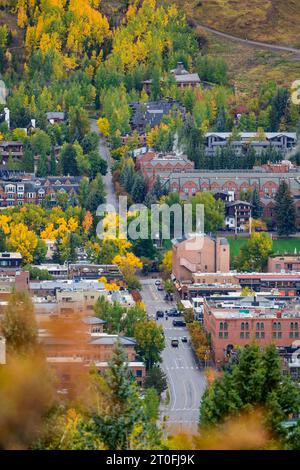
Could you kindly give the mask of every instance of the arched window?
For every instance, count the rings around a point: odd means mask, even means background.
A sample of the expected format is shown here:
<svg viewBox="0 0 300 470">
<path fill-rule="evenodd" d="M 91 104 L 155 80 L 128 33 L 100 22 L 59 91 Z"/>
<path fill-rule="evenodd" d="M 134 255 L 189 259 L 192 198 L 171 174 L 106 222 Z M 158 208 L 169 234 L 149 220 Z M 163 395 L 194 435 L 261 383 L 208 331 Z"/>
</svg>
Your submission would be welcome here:
<svg viewBox="0 0 300 470">
<path fill-rule="evenodd" d="M 275 322 L 273 322 L 273 329 L 276 330 L 277 328 L 277 323 Z"/>
<path fill-rule="evenodd" d="M 290 329 L 293 330 L 294 328 L 294 324 L 292 321 L 290 324 Z"/>
<path fill-rule="evenodd" d="M 295 322 L 294 328 L 296 329 L 294 330 L 298 330 L 298 322 Z"/>
<path fill-rule="evenodd" d="M 264 330 L 264 323 L 261 323 L 260 326 L 261 330 Z"/>
<path fill-rule="evenodd" d="M 246 330 L 249 330 L 249 323 L 247 321 L 246 323 L 245 327 L 246 325 Z"/>
<path fill-rule="evenodd" d="M 260 324 L 258 321 L 256 324 L 256 330 L 260 330 Z"/>
<path fill-rule="evenodd" d="M 245 329 L 245 325 L 243 321 L 241 324 L 241 329 L 244 330 Z"/>
<path fill-rule="evenodd" d="M 278 330 L 281 330 L 281 324 L 282 323 L 278 322 L 277 327 Z"/>
<path fill-rule="evenodd" d="M 220 325 L 220 330 L 223 330 L 223 322 L 221 322 Z"/>
<path fill-rule="evenodd" d="M 226 321 L 224 324 L 224 330 L 228 330 L 228 324 Z"/>
</svg>

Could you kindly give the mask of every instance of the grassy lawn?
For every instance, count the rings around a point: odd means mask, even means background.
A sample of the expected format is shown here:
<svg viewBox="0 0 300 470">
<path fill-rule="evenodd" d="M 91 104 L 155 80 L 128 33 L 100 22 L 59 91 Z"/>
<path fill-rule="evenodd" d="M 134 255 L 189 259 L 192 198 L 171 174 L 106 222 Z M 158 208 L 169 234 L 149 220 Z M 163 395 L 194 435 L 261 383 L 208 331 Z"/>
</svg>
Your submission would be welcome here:
<svg viewBox="0 0 300 470">
<path fill-rule="evenodd" d="M 286 252 L 290 253 L 294 253 L 295 249 L 300 253 L 300 238 L 290 238 L 286 239 L 279 239 L 273 241 L 273 248 L 274 254 L 283 254 Z M 247 242 L 247 237 L 238 237 L 236 240 L 235 237 L 227 237 L 228 241 L 230 245 L 230 249 L 231 259 L 238 255 L 241 246 Z"/>
</svg>

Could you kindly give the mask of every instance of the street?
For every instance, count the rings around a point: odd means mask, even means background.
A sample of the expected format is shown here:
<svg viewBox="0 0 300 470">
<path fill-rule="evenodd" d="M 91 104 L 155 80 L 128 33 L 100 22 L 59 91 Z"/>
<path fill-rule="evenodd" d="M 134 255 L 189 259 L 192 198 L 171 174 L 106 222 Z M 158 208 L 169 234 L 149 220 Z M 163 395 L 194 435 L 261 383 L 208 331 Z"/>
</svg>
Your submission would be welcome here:
<svg viewBox="0 0 300 470">
<path fill-rule="evenodd" d="M 103 182 L 104 182 L 107 195 L 106 198 L 106 202 L 111 205 L 117 209 L 117 202 L 115 194 L 112 180 L 111 163 L 109 150 L 104 139 L 100 135 L 100 139 L 98 149 L 99 153 L 103 159 L 107 161 L 108 167 L 107 174 L 103 178 Z M 96 120 L 90 120 L 91 126 L 91 131 L 96 132 L 99 136 L 99 131 Z"/>
<path fill-rule="evenodd" d="M 194 356 L 189 343 L 184 343 L 180 340 L 183 336 L 190 337 L 187 328 L 173 327 L 172 323 L 173 318 L 169 317 L 167 321 L 165 318 L 157 320 L 158 324 L 162 324 L 164 329 L 166 346 L 162 354 L 162 362 L 161 366 L 167 376 L 170 396 L 170 401 L 168 405 L 161 405 L 161 419 L 168 416 L 168 428 L 176 427 L 181 429 L 196 430 L 199 417 L 199 406 L 206 387 L 206 379 L 203 370 L 199 369 L 195 361 Z M 164 297 L 165 293 L 157 290 L 154 279 L 141 280 L 142 288 L 142 297 L 146 307 L 149 319 L 155 319 L 157 310 L 166 310 L 176 306 L 176 302 L 168 302 L 164 301 Z M 179 348 L 171 347 L 171 339 L 179 338 Z"/>
<path fill-rule="evenodd" d="M 190 337 L 187 328 L 173 327 L 172 322 L 173 318 L 171 317 L 167 320 L 164 318 L 157 321 L 163 325 L 166 346 L 162 354 L 162 368 L 167 375 L 170 398 L 169 404 L 161 405 L 161 421 L 164 417 L 168 417 L 168 428 L 174 427 L 183 429 L 196 430 L 199 417 L 199 410 L 200 402 L 206 387 L 206 380 L 203 370 L 199 370 L 189 343 L 184 343 L 180 340 L 183 336 Z M 156 290 L 155 279 L 149 278 L 145 280 L 141 280 L 142 288 L 142 297 L 147 309 L 148 319 L 155 319 L 157 310 L 166 310 L 172 307 L 176 307 L 176 302 L 166 302 L 164 299 L 165 292 Z M 99 153 L 108 162 L 108 172 L 103 178 L 107 194 L 107 203 L 113 205 L 117 210 L 117 203 L 112 180 L 110 154 L 104 139 L 100 138 L 99 147 Z M 95 132 L 99 133 L 96 120 L 91 120 L 91 130 Z M 171 346 L 171 339 L 179 338 L 179 347 L 175 348 Z"/>
</svg>

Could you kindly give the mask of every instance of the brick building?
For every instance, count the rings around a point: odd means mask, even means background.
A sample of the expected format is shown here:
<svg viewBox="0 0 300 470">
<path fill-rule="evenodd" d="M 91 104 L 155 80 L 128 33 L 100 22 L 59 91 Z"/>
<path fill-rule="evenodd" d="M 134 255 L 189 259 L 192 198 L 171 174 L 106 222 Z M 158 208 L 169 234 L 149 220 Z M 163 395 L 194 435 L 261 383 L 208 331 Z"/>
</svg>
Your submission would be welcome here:
<svg viewBox="0 0 300 470">
<path fill-rule="evenodd" d="M 155 181 L 156 175 L 160 175 L 164 174 L 164 178 L 174 172 L 186 172 L 194 170 L 194 162 L 188 159 L 187 155 L 180 155 L 173 153 L 164 154 L 160 153 L 156 153 L 152 151 L 146 153 L 137 157 L 136 162 L 137 168 L 140 169 L 144 176 L 148 181 L 150 185 Z"/>
<path fill-rule="evenodd" d="M 211 337 L 213 359 L 217 365 L 220 365 L 233 350 L 238 346 L 245 346 L 250 344 L 254 341 L 263 348 L 270 344 L 274 344 L 279 347 L 287 347 L 292 345 L 295 340 L 298 340 L 300 328 L 300 312 L 296 305 L 292 304 L 288 304 L 283 308 L 279 307 L 275 302 L 259 302 L 254 296 L 240 301 L 234 305 L 229 307 L 208 299 L 204 300 L 204 327 Z"/>
<path fill-rule="evenodd" d="M 225 273 L 229 272 L 230 262 L 230 250 L 228 242 L 225 238 L 214 238 L 201 234 L 191 234 L 190 236 L 173 240 L 172 271 L 174 278 L 178 281 L 187 281 L 192 280 L 193 273 L 199 271 L 212 273 L 220 271 Z"/>
<path fill-rule="evenodd" d="M 300 254 L 284 254 L 286 255 L 278 256 L 273 256 L 269 257 L 268 262 L 268 272 L 277 273 L 300 272 Z"/>
<path fill-rule="evenodd" d="M 136 360 L 135 341 L 133 338 L 108 334 L 103 332 L 103 321 L 97 317 L 89 316 L 81 319 L 72 318 L 67 317 L 63 320 L 64 324 L 59 334 L 54 334 L 55 330 L 55 319 L 53 319 L 54 327 L 48 324 L 48 329 L 40 329 L 39 334 L 39 341 L 45 352 L 47 361 L 57 374 L 59 379 L 59 386 L 68 390 L 76 387 L 76 381 L 88 373 L 90 366 L 94 365 L 100 373 L 108 367 L 108 363 L 112 357 L 114 345 L 119 341 L 124 351 L 129 370 L 133 375 L 139 385 L 142 385 L 145 378 L 145 364 Z"/>
<path fill-rule="evenodd" d="M 80 184 L 82 177 L 76 177 L 72 176 L 39 178 L 32 177 L 31 175 L 26 175 L 28 176 L 18 179 L 19 180 L 12 178 L 8 180 L 0 180 L 0 207 L 19 206 L 26 204 L 35 204 L 39 205 L 43 203 L 43 201 L 48 200 L 50 204 L 55 205 L 57 200 L 57 194 L 67 194 L 70 199 L 76 199 L 78 196 Z"/>
<path fill-rule="evenodd" d="M 184 299 L 190 299 L 201 295 L 209 296 L 214 294 L 225 295 L 236 293 L 238 295 L 242 288 L 248 288 L 257 293 L 263 293 L 269 296 L 285 298 L 289 299 L 300 296 L 300 272 L 282 273 L 238 273 L 234 271 L 228 272 L 199 272 L 192 273 L 191 278 L 187 280 L 176 281 L 176 286 L 180 295 Z"/>
</svg>

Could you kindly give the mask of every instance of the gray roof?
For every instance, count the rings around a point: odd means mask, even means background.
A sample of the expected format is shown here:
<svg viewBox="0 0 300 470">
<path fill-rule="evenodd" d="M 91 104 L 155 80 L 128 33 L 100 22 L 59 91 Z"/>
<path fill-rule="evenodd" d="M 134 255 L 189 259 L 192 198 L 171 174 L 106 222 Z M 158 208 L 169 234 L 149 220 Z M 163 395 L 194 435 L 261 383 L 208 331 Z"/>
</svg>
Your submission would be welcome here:
<svg viewBox="0 0 300 470">
<path fill-rule="evenodd" d="M 297 136 L 296 132 L 265 132 L 264 134 L 268 140 L 271 139 L 281 136 L 285 136 L 296 140 Z M 224 139 L 228 139 L 233 134 L 230 132 L 209 132 L 205 134 L 205 137 L 216 136 Z M 239 134 L 242 139 L 252 139 L 256 137 L 257 136 L 257 132 L 240 132 Z"/>
<path fill-rule="evenodd" d="M 72 280 L 58 280 L 54 281 L 30 281 L 30 289 L 43 289 L 52 290 L 57 289 L 61 291 L 73 291 L 93 289 L 100 290 L 104 290 L 104 284 L 98 281 L 79 281 L 79 282 Z"/>
<path fill-rule="evenodd" d="M 22 257 L 21 253 L 17 252 L 1 252 L 0 255 L 0 259 L 22 259 Z"/>
<path fill-rule="evenodd" d="M 48 112 L 47 114 L 47 118 L 48 120 L 55 119 L 64 120 L 65 118 L 65 113 L 63 112 Z"/>
<path fill-rule="evenodd" d="M 226 207 L 229 207 L 238 205 L 242 204 L 248 206 L 249 206 L 253 205 L 249 202 L 247 201 L 238 200 L 234 201 L 225 203 Z"/>
<path fill-rule="evenodd" d="M 105 335 L 91 340 L 89 343 L 93 345 L 113 345 L 119 340 L 123 346 L 135 346 L 136 342 L 133 338 L 125 337 L 114 335 Z"/>
<path fill-rule="evenodd" d="M 200 79 L 198 74 L 195 73 L 189 74 L 190 73 L 186 74 L 175 75 L 176 82 L 179 83 L 187 83 L 191 82 L 196 83 L 200 83 Z"/>
<path fill-rule="evenodd" d="M 97 317 L 91 316 L 87 316 L 82 319 L 83 323 L 87 325 L 99 325 L 104 324 L 107 322 Z"/>
<path fill-rule="evenodd" d="M 185 109 L 178 101 L 171 99 L 164 99 L 157 101 L 151 101 L 146 103 L 134 102 L 130 103 L 130 105 L 132 112 L 131 124 L 133 128 L 138 130 L 140 132 L 145 132 L 146 126 L 149 125 L 152 127 L 158 126 L 161 122 L 164 115 L 169 115 L 173 109 L 180 112 L 183 116 L 185 113 Z"/>
</svg>

